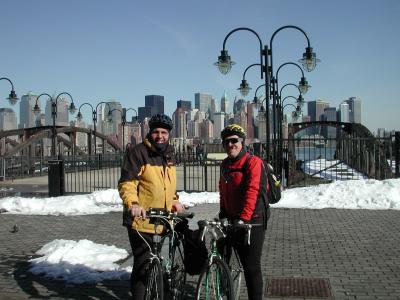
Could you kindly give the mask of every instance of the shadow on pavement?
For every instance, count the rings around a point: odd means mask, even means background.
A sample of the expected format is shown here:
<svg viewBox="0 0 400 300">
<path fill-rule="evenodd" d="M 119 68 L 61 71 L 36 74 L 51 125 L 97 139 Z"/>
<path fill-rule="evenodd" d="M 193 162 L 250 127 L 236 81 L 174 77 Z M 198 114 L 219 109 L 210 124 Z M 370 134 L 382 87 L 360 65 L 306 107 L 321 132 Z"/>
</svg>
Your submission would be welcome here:
<svg viewBox="0 0 400 300">
<path fill-rule="evenodd" d="M 39 299 L 65 298 L 72 299 L 129 299 L 130 297 L 128 280 L 110 280 L 95 284 L 71 284 L 61 280 L 56 280 L 37 275 L 32 274 L 29 270 L 31 266 L 28 261 L 31 257 L 21 256 L 12 256 L 7 259 L 2 261 L 2 265 L 9 270 L 2 276 L 13 276 L 19 288 L 26 294 L 26 298 Z"/>
</svg>

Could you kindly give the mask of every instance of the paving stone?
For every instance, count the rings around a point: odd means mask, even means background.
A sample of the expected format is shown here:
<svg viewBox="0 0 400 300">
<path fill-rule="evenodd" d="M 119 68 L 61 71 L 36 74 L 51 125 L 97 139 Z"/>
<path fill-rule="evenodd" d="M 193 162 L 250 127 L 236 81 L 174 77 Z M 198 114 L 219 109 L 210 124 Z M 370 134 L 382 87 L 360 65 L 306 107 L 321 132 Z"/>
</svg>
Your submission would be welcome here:
<svg viewBox="0 0 400 300">
<path fill-rule="evenodd" d="M 393 210 L 374 211 L 370 210 L 351 210 L 329 209 L 314 210 L 296 209 L 273 209 L 267 232 L 262 261 L 263 278 L 274 277 L 302 277 L 325 278 L 329 280 L 333 299 L 398 299 L 400 280 L 400 212 Z M 98 243 L 113 245 L 130 251 L 126 230 L 121 225 L 121 213 L 109 213 L 102 215 L 68 216 L 29 216 L 0 214 L 0 299 L 25 299 L 29 298 L 66 299 L 128 299 L 129 281 L 109 281 L 96 285 L 79 285 L 67 286 L 62 282 L 44 278 L 28 273 L 29 265 L 28 261 L 41 246 L 55 239 L 69 239 L 73 240 L 88 239 Z M 195 218 L 189 225 L 196 228 L 197 220 L 214 217 L 218 209 L 218 204 L 197 205 L 191 209 L 197 214 Z M 187 287 L 193 299 L 196 276 L 188 278 Z M 20 230 L 16 233 L 10 232 L 16 223 Z M 242 299 L 246 299 L 246 289 L 241 290 Z M 295 298 L 273 298 L 291 300 Z"/>
</svg>

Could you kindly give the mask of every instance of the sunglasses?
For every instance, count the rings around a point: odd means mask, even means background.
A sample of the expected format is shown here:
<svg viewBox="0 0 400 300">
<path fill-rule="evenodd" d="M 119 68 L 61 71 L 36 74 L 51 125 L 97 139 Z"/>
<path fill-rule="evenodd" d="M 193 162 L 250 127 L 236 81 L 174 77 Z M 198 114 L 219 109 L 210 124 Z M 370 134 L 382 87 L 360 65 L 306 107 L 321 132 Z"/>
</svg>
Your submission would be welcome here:
<svg viewBox="0 0 400 300">
<path fill-rule="evenodd" d="M 235 144 L 239 142 L 241 142 L 244 140 L 241 138 L 226 138 L 228 139 L 224 139 L 222 143 L 224 144 L 222 145 L 228 145 L 230 143 Z"/>
</svg>

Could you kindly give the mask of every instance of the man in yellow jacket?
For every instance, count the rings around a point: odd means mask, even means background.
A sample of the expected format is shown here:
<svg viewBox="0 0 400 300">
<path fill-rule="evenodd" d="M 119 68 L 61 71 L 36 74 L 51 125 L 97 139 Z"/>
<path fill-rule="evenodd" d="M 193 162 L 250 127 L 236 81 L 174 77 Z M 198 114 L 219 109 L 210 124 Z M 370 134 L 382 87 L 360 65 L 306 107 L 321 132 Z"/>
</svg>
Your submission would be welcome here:
<svg viewBox="0 0 400 300">
<path fill-rule="evenodd" d="M 123 225 L 127 227 L 129 239 L 132 250 L 134 261 L 131 277 L 131 290 L 133 299 L 143 299 L 144 295 L 146 279 L 146 266 L 149 261 L 150 254 L 148 246 L 143 239 L 152 247 L 152 236 L 154 233 L 154 225 L 150 224 L 148 219 L 146 219 L 146 211 L 150 208 L 160 208 L 172 211 L 182 212 L 184 208 L 179 202 L 176 190 L 176 172 L 174 151 L 174 147 L 169 144 L 169 135 L 173 127 L 172 120 L 167 116 L 162 114 L 158 114 L 150 118 L 149 125 L 150 131 L 143 142 L 127 150 L 121 170 L 121 176 L 118 186 L 119 193 L 124 205 L 123 218 Z"/>
</svg>

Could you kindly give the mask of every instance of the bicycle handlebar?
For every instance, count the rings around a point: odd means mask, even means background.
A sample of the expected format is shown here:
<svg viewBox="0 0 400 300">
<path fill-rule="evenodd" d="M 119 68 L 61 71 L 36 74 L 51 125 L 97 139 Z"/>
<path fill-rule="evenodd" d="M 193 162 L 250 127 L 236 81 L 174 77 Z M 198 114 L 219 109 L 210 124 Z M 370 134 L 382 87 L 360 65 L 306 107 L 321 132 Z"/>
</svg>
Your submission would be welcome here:
<svg viewBox="0 0 400 300">
<path fill-rule="evenodd" d="M 251 228 L 254 226 L 259 226 L 263 224 L 236 223 L 234 224 L 228 221 L 228 219 L 221 219 L 219 220 L 202 220 L 198 221 L 198 225 L 199 227 L 202 231 L 201 239 L 203 242 L 205 235 L 205 233 L 209 231 L 210 227 L 212 229 L 218 229 L 218 230 L 222 235 L 224 237 L 226 236 L 225 231 L 228 229 L 234 230 L 241 229 L 246 229 L 246 245 L 250 245 L 251 232 Z M 212 235 L 216 238 L 217 235 L 215 231 L 212 231 Z"/>
<path fill-rule="evenodd" d="M 181 213 L 175 212 L 171 212 L 163 209 L 155 208 L 151 208 L 145 212 L 148 219 L 149 218 L 154 217 L 171 219 L 178 218 L 192 218 L 194 217 L 194 213 L 192 212 L 179 212 Z"/>
</svg>

